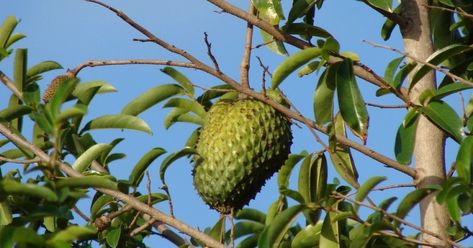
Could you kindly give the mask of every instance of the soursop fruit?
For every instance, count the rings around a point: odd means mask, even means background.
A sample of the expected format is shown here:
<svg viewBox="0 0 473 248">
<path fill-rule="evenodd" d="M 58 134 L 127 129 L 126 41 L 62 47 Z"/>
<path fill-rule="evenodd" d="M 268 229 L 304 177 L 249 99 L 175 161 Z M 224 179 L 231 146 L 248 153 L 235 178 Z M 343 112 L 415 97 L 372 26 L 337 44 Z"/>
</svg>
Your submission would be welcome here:
<svg viewBox="0 0 473 248">
<path fill-rule="evenodd" d="M 240 209 L 256 196 L 267 179 L 280 169 L 289 155 L 292 138 L 290 123 L 285 116 L 270 106 L 260 101 L 252 99 L 236 99 L 232 100 L 221 100 L 211 107 L 201 130 L 196 148 L 198 154 L 194 158 L 195 164 L 193 172 L 194 184 L 199 194 L 208 205 L 222 213 L 227 214 L 234 210 Z M 283 101 L 278 92 L 268 90 L 268 94 L 274 101 Z"/>
</svg>

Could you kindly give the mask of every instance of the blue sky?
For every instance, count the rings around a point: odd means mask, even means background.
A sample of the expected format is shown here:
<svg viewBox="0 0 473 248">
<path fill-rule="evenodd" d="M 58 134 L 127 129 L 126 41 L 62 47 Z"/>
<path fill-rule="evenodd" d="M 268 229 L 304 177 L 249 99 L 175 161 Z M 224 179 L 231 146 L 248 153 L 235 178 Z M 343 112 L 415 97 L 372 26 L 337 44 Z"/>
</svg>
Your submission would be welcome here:
<svg viewBox="0 0 473 248">
<path fill-rule="evenodd" d="M 28 48 L 29 66 L 45 60 L 55 60 L 65 68 L 73 68 L 86 60 L 95 59 L 149 59 L 184 60 L 153 44 L 134 42 L 133 38 L 144 37 L 112 13 L 96 5 L 82 1 L 67 1 L 49 0 L 35 1 L 17 0 L 3 2 L 0 11 L 0 20 L 11 14 L 22 20 L 16 30 L 28 36 L 15 46 Z M 224 13 L 217 13 L 218 9 L 205 1 L 140 0 L 136 1 L 107 1 L 113 6 L 124 11 L 136 21 L 166 41 L 186 50 L 205 62 L 212 64 L 206 54 L 206 48 L 203 40 L 204 32 L 208 33 L 214 54 L 219 62 L 221 70 L 238 80 L 240 60 L 243 50 L 245 23 L 234 17 Z M 352 51 L 360 55 L 361 61 L 383 76 L 385 65 L 398 54 L 369 46 L 361 40 L 378 42 L 403 49 L 397 28 L 389 42 L 382 41 L 379 34 L 384 21 L 382 17 L 358 1 L 332 0 L 325 3 L 323 9 L 316 13 L 316 24 L 332 33 L 340 43 L 342 51 Z M 116 136 L 126 138 L 115 151 L 127 153 L 127 158 L 111 165 L 113 175 L 126 179 L 133 166 L 145 152 L 154 147 L 163 147 L 170 153 L 182 148 L 187 136 L 196 127 L 192 125 L 178 124 L 165 131 L 162 120 L 169 110 L 159 106 L 151 108 L 140 116 L 153 128 L 153 135 L 130 131 L 94 131 L 98 142 L 111 142 Z M 97 97 L 87 118 L 91 118 L 106 114 L 119 113 L 126 103 L 150 88 L 163 83 L 172 83 L 171 79 L 160 71 L 158 66 L 132 65 L 107 67 L 85 68 L 79 75 L 82 81 L 105 80 L 117 87 L 118 92 Z M 192 166 L 188 160 L 178 160 L 168 171 L 166 176 L 173 198 L 176 217 L 195 227 L 202 229 L 217 222 L 218 214 L 206 206 L 196 194 L 192 184 L 191 170 Z M 370 124 L 368 146 L 393 158 L 394 137 L 405 111 L 369 108 Z M 280 86 L 302 113 L 313 118 L 312 99 L 318 75 L 312 74 L 301 79 L 291 76 Z M 378 163 L 355 152 L 355 159 L 361 182 L 372 176 L 386 175 L 390 178 L 387 184 L 410 183 L 409 179 L 392 170 L 386 169 Z M 254 88 L 261 88 L 261 70 L 255 56 L 260 56 L 265 64 L 273 70 L 284 58 L 270 52 L 264 47 L 253 51 L 250 80 Z M 305 150 L 312 152 L 322 149 L 306 129 L 293 126 L 294 136 L 293 153 Z M 277 186 L 274 175 L 249 206 L 265 211 L 271 202 L 277 198 Z M 376 88 L 358 79 L 366 102 L 394 104 L 400 103 L 388 95 L 380 98 L 373 96 Z M 206 88 L 222 83 L 196 70 L 181 69 L 195 84 Z M 157 174 L 161 159 L 150 167 L 153 191 L 159 191 L 161 183 Z M 9 91 L 0 85 L 0 108 L 6 107 Z M 51 79 L 65 70 L 49 72 L 41 83 L 43 90 Z M 392 194 L 400 196 L 404 190 L 392 192 L 375 193 L 375 199 L 385 199 Z M 12 75 L 10 59 L 0 64 L 0 69 L 8 75 Z M 153 238 L 151 247 L 161 243 L 166 247 L 171 245 L 159 238 Z M 259 32 L 255 32 L 255 44 L 261 43 Z M 167 211 L 167 204 L 161 204 L 157 208 Z M 330 169 L 329 179 L 338 176 Z M 246 1 L 240 1 L 242 8 L 247 9 Z M 289 53 L 297 51 L 288 45 Z M 292 188 L 297 187 L 293 181 Z"/>
</svg>

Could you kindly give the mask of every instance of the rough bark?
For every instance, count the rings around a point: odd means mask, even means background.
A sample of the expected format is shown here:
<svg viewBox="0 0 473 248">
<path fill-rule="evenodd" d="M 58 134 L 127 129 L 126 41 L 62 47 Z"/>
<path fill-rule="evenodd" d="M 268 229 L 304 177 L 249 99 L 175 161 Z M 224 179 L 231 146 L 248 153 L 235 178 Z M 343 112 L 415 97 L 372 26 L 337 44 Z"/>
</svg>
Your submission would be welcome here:
<svg viewBox="0 0 473 248">
<path fill-rule="evenodd" d="M 424 187 L 430 184 L 442 182 L 445 178 L 445 159 L 444 161 L 445 134 L 425 117 L 423 115 L 419 120 L 415 137 L 416 141 L 414 149 L 414 159 L 415 167 L 417 172 L 415 182 L 418 188 Z M 402 16 L 408 22 L 401 29 L 406 53 L 418 59 L 425 61 L 433 52 L 432 37 L 429 18 L 429 11 L 425 6 L 429 4 L 427 0 L 402 0 Z M 440 235 L 445 238 L 443 240 L 424 234 L 422 240 L 443 247 L 448 246 L 445 241 L 448 237 L 446 230 L 449 224 L 449 219 L 446 207 L 438 204 L 433 196 L 425 198 L 420 204 L 421 218 L 422 227 Z M 409 94 L 412 102 L 417 103 L 419 95 L 425 90 L 435 88 L 436 86 L 435 74 L 433 72 L 428 74 L 416 84 Z"/>
</svg>

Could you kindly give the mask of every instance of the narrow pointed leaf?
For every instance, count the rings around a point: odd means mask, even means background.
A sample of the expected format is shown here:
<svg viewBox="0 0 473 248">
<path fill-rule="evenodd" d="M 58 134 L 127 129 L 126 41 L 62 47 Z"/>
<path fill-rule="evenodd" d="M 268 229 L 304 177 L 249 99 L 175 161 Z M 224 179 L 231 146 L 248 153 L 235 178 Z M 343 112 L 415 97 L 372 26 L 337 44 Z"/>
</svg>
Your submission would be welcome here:
<svg viewBox="0 0 473 248">
<path fill-rule="evenodd" d="M 450 58 L 461 53 L 472 50 L 472 48 L 468 46 L 457 44 L 453 44 L 438 50 L 431 55 L 426 59 L 426 63 L 427 62 L 434 65 L 438 65 Z M 419 66 L 416 72 L 413 76 L 411 82 L 409 86 L 411 88 L 422 78 L 433 69 L 427 65 L 419 65 Z"/>
<path fill-rule="evenodd" d="M 14 76 L 14 80 L 17 87 L 21 92 L 23 92 L 26 85 L 26 78 L 27 58 L 27 50 L 25 49 L 17 49 L 15 54 L 14 65 L 14 73 L 13 71 Z"/>
<path fill-rule="evenodd" d="M 63 68 L 60 64 L 54 61 L 43 61 L 31 67 L 27 70 L 27 75 L 29 80 L 30 79 L 35 76 L 52 70 L 61 69 Z"/>
<path fill-rule="evenodd" d="M 165 85 L 160 85 L 152 88 L 148 90 L 128 103 L 122 110 L 123 114 L 133 115 L 137 115 L 158 103 L 171 97 L 176 95 L 180 95 L 185 93 L 184 89 L 180 86 L 175 84 L 163 84 Z"/>
<path fill-rule="evenodd" d="M 258 241 L 259 235 L 255 234 L 256 235 L 252 235 L 247 238 L 244 239 L 236 245 L 236 248 L 252 248 L 257 247 L 258 243 Z"/>
<path fill-rule="evenodd" d="M 314 93 L 314 98 L 313 105 L 315 119 L 318 125 L 323 125 L 333 120 L 333 107 L 335 88 L 336 88 L 335 81 L 336 72 L 338 64 L 333 64 L 335 65 L 330 66 L 324 71 L 320 77 L 317 87 Z"/>
<path fill-rule="evenodd" d="M 234 239 L 237 239 L 244 236 L 252 234 L 258 234 L 265 228 L 264 224 L 256 222 L 250 221 L 241 221 L 235 224 L 235 228 Z M 228 241 L 230 237 L 230 232 L 229 230 L 226 234 L 226 240 Z"/>
<path fill-rule="evenodd" d="M 96 236 L 97 232 L 94 227 L 84 227 L 75 225 L 71 225 L 66 228 L 54 234 L 48 241 L 49 244 L 52 245 L 59 242 L 70 242 L 87 238 L 91 238 L 94 236 Z"/>
<path fill-rule="evenodd" d="M 292 241 L 291 246 L 291 247 L 304 248 L 310 248 L 317 247 L 319 243 L 320 236 L 322 227 L 322 222 L 320 222 L 315 225 L 309 225 L 307 226 L 299 232 L 297 234 Z"/>
<path fill-rule="evenodd" d="M 129 181 L 130 183 L 133 187 L 137 187 L 143 179 L 144 173 L 154 160 L 166 152 L 167 151 L 161 148 L 153 148 L 144 155 L 143 156 L 137 163 L 133 168 L 133 169 L 129 177 Z"/>
<path fill-rule="evenodd" d="M 0 27 L 0 48 L 6 48 L 6 45 L 10 37 L 18 22 L 14 16 L 8 16 Z"/>
<path fill-rule="evenodd" d="M 122 230 L 120 227 L 112 227 L 108 230 L 107 231 L 106 236 L 105 238 L 107 243 L 111 248 L 115 248 L 118 246 Z"/>
<path fill-rule="evenodd" d="M 394 77 L 395 73 L 399 67 L 401 63 L 404 59 L 404 56 L 391 60 L 386 68 L 384 76 L 384 80 L 390 84 L 391 85 L 393 85 Z"/>
<path fill-rule="evenodd" d="M 410 164 L 415 142 L 415 135 L 417 127 L 417 122 L 415 122 L 410 125 L 406 126 L 403 124 L 400 125 L 397 132 L 396 137 L 394 150 L 395 152 L 396 160 L 401 163 L 406 165 Z"/>
<path fill-rule="evenodd" d="M 295 220 L 298 214 L 302 212 L 306 207 L 303 205 L 296 205 L 283 211 L 276 216 L 269 226 L 267 230 L 267 236 L 269 243 L 269 247 L 278 247 L 281 242 L 292 224 Z"/>
<path fill-rule="evenodd" d="M 329 32 L 322 28 L 304 23 L 292 23 L 294 24 L 287 25 L 283 27 L 286 32 L 290 34 L 303 35 L 314 36 L 324 38 L 332 37 L 332 36 Z M 306 0 L 301 0 L 304 1 Z"/>
<path fill-rule="evenodd" d="M 192 123 L 199 125 L 202 125 L 204 121 L 203 118 L 197 115 L 192 114 L 188 113 L 190 111 L 186 109 L 177 108 L 172 109 L 165 118 L 164 123 L 164 127 L 167 129 L 177 122 L 181 122 Z"/>
<path fill-rule="evenodd" d="M 0 227 L 3 226 L 10 224 L 12 221 L 12 214 L 10 208 L 6 202 L 0 202 Z"/>
<path fill-rule="evenodd" d="M 362 202 L 368 195 L 373 188 L 377 185 L 383 181 L 385 181 L 387 178 L 383 176 L 378 176 L 376 177 L 372 177 L 368 179 L 365 183 L 360 186 L 356 195 L 355 200 Z M 360 206 L 357 204 L 355 204 L 354 209 L 357 213 Z"/>
<path fill-rule="evenodd" d="M 293 170 L 296 164 L 300 162 L 307 154 L 308 153 L 304 152 L 300 154 L 290 154 L 284 165 L 281 168 L 278 173 L 278 182 L 279 190 L 285 189 L 289 187 L 289 179 Z"/>
<path fill-rule="evenodd" d="M 435 96 L 431 99 L 435 100 L 439 100 L 449 95 L 459 92 L 469 89 L 473 88 L 473 86 L 460 83 L 451 83 L 439 88 L 436 92 Z"/>
<path fill-rule="evenodd" d="M 82 104 L 76 104 L 75 106 L 68 108 L 61 112 L 56 118 L 56 124 L 64 123 L 67 119 L 75 117 L 80 117 L 84 116 L 87 112 L 87 106 Z"/>
<path fill-rule="evenodd" d="M 338 67 L 336 79 L 339 106 L 341 115 L 354 134 L 360 138 L 364 143 L 367 137 L 368 123 L 368 114 L 365 103 L 363 99 L 359 88 L 358 87 L 353 70 L 353 64 L 351 60 L 343 60 Z"/>
<path fill-rule="evenodd" d="M 335 213 L 334 212 L 330 212 L 326 214 L 326 215 L 322 225 L 320 239 L 319 243 L 319 247 L 330 248 L 340 248 L 340 239 L 338 227 L 338 222 L 333 222 L 332 219 L 335 215 Z"/>
<path fill-rule="evenodd" d="M 397 217 L 404 219 L 410 211 L 411 210 L 423 199 L 428 195 L 430 190 L 426 189 L 415 189 L 417 190 L 411 192 L 405 196 L 403 200 L 400 203 L 397 209 L 396 214 Z M 399 223 L 396 224 L 399 225 Z"/>
<path fill-rule="evenodd" d="M 203 118 L 206 116 L 206 112 L 203 106 L 196 101 L 194 100 L 189 100 L 181 98 L 173 98 L 168 101 L 164 106 L 165 107 L 177 107 L 185 110 L 189 112 L 192 112 Z"/>
<path fill-rule="evenodd" d="M 57 88 L 56 89 L 52 97 L 46 105 L 46 109 L 52 116 L 54 120 L 56 117 L 59 113 L 62 105 L 72 93 L 79 82 L 80 81 L 76 78 L 68 78 L 61 82 Z"/>
<path fill-rule="evenodd" d="M 273 36 L 261 30 L 260 32 L 261 34 L 262 39 L 266 47 L 273 52 L 279 55 L 284 56 L 288 56 L 288 53 L 283 42 L 275 39 Z"/>
<path fill-rule="evenodd" d="M 302 77 L 308 75 L 312 73 L 318 69 L 320 68 L 320 61 L 314 61 L 309 63 L 300 70 L 299 71 L 297 75 L 299 76 L 297 77 Z"/>
<path fill-rule="evenodd" d="M 72 167 L 77 171 L 82 172 L 88 169 L 89 166 L 91 165 L 92 161 L 96 160 L 101 154 L 111 148 L 112 146 L 108 144 L 95 144 L 79 156 L 73 164 Z"/>
<path fill-rule="evenodd" d="M 320 56 L 322 52 L 321 48 L 314 47 L 312 48 L 308 48 L 297 52 L 289 57 L 279 65 L 273 73 L 271 89 L 276 89 L 282 81 L 286 78 L 293 72 L 297 69 L 311 60 Z"/>
<path fill-rule="evenodd" d="M 16 105 L 7 108 L 0 111 L 0 120 L 2 121 L 6 121 L 8 122 L 12 120 L 23 116 L 27 114 L 31 113 L 32 109 L 30 107 L 23 105 Z"/>
<path fill-rule="evenodd" d="M 226 219 L 225 216 L 222 215 L 215 225 L 212 228 L 208 234 L 213 238 L 216 240 L 223 240 L 224 231 L 223 227 Z"/>
<path fill-rule="evenodd" d="M 175 161 L 180 158 L 185 156 L 197 154 L 194 148 L 185 148 L 177 152 L 175 152 L 167 156 L 162 163 L 160 167 L 160 178 L 163 184 L 167 184 L 165 182 L 165 174 L 169 166 Z"/>
<path fill-rule="evenodd" d="M 426 115 L 430 120 L 445 131 L 456 141 L 460 143 L 462 139 L 462 130 L 463 126 L 462 121 L 453 108 L 446 103 L 442 101 L 431 101 L 428 105 L 422 108 L 422 113 Z"/>
<path fill-rule="evenodd" d="M 28 183 L 22 183 L 12 180 L 5 179 L 5 180 L 0 181 L 0 191 L 1 191 L 7 194 L 20 195 L 24 195 L 39 198 L 46 199 L 44 200 L 54 202 L 58 201 L 58 197 L 53 191 L 48 188 L 36 184 Z"/>
<path fill-rule="evenodd" d="M 327 182 L 327 166 L 326 159 L 323 153 L 314 155 L 309 154 L 303 162 L 299 171 L 298 190 L 301 194 L 306 202 L 317 202 L 322 196 L 325 191 Z"/>
<path fill-rule="evenodd" d="M 92 120 L 85 125 L 81 132 L 82 133 L 86 131 L 97 129 L 130 129 L 134 130 L 141 131 L 151 134 L 152 133 L 150 128 L 146 122 L 139 118 L 131 115 L 120 114 L 118 115 L 105 115 Z"/>
<path fill-rule="evenodd" d="M 94 219 L 96 218 L 100 210 L 104 208 L 106 206 L 112 203 L 114 203 L 116 202 L 114 198 L 108 195 L 102 195 L 99 197 L 95 197 L 90 209 L 91 218 Z"/>
<path fill-rule="evenodd" d="M 116 190 L 117 188 L 117 183 L 112 181 L 107 177 L 103 176 L 99 176 L 91 175 L 92 176 L 76 177 L 70 177 L 62 179 L 57 181 L 56 186 L 57 188 L 70 187 L 74 187 L 87 188 L 91 187 L 98 188 L 103 188 Z"/>
<path fill-rule="evenodd" d="M 177 70 L 171 67 L 166 67 L 160 70 L 162 71 L 162 72 L 168 75 L 178 82 L 185 90 L 188 94 L 189 96 L 193 97 L 194 95 L 194 87 L 191 81 L 183 74 Z"/>
<path fill-rule="evenodd" d="M 456 159 L 455 166 L 459 177 L 464 179 L 468 184 L 471 182 L 472 174 L 473 152 L 473 136 L 468 136 L 468 137 L 464 139 L 461 143 Z"/>
<path fill-rule="evenodd" d="M 293 2 L 293 6 L 292 6 L 288 16 L 287 24 L 286 25 L 293 23 L 295 20 L 305 15 L 307 12 L 309 8 L 315 1 L 316 0 L 296 0 Z"/>
<path fill-rule="evenodd" d="M 115 92 L 117 91 L 115 87 L 109 83 L 99 80 L 94 80 L 96 81 L 82 82 L 77 85 L 72 94 L 74 96 L 77 98 L 82 99 L 87 92 L 90 92 L 91 89 L 99 87 L 96 93 L 102 93 Z"/>
<path fill-rule="evenodd" d="M 235 219 L 242 220 L 249 220 L 263 224 L 265 224 L 266 215 L 264 213 L 259 210 L 250 208 L 244 208 L 235 213 Z"/>
<path fill-rule="evenodd" d="M 20 40 L 26 37 L 27 36 L 21 33 L 15 33 L 11 35 L 8 40 L 5 46 L 5 48 L 8 48 L 15 43 Z"/>
</svg>

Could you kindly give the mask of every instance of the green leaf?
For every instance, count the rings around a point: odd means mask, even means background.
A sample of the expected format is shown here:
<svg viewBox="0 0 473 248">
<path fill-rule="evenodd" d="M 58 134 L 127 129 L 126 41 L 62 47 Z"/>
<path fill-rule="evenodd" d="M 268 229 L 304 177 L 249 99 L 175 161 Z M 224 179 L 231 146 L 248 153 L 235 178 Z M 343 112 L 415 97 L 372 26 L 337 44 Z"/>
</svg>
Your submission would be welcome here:
<svg viewBox="0 0 473 248">
<path fill-rule="evenodd" d="M 469 102 L 468 102 L 466 107 L 465 109 L 465 113 L 464 113 L 467 118 L 470 118 L 468 117 L 472 116 L 473 112 L 473 93 L 472 96 L 470 98 Z"/>
<path fill-rule="evenodd" d="M 319 222 L 315 225 L 308 225 L 303 229 L 299 232 L 297 234 L 292 241 L 291 246 L 291 247 L 304 248 L 309 248 L 318 247 L 321 232 L 322 226 L 322 222 Z"/>
<path fill-rule="evenodd" d="M 386 68 L 384 76 L 384 80 L 390 84 L 392 86 L 393 84 L 395 72 L 396 72 L 401 63 L 404 59 L 405 57 L 403 56 L 392 60 L 388 65 Z"/>
<path fill-rule="evenodd" d="M 113 248 L 116 248 L 118 245 L 120 240 L 121 232 L 122 232 L 121 227 L 113 227 L 109 229 L 106 235 L 106 241 L 109 246 Z"/>
<path fill-rule="evenodd" d="M 117 92 L 116 88 L 112 85 L 104 81 L 98 80 L 93 80 L 95 81 L 83 82 L 82 82 L 76 86 L 76 87 L 72 93 L 73 96 L 82 100 L 83 101 L 86 94 L 90 94 L 90 90 L 94 88 L 98 88 L 98 91 L 95 93 L 100 93 Z"/>
<path fill-rule="evenodd" d="M 405 197 L 400 203 L 398 207 L 395 215 L 403 220 L 411 210 L 423 199 L 428 195 L 430 191 L 429 189 L 421 188 L 411 192 L 405 196 Z M 399 225 L 398 221 L 397 223 L 396 221 L 396 225 Z"/>
<path fill-rule="evenodd" d="M 299 154 L 290 154 L 284 164 L 281 168 L 278 173 L 278 184 L 279 190 L 286 189 L 289 187 L 289 179 L 291 175 L 292 171 L 296 164 L 304 158 L 308 154 L 305 152 L 303 152 Z"/>
<path fill-rule="evenodd" d="M 320 56 L 322 52 L 321 48 L 314 47 L 308 48 L 300 51 L 290 56 L 277 67 L 273 74 L 271 88 L 274 89 L 278 88 L 279 84 L 286 78 L 294 71 L 311 60 Z"/>
<path fill-rule="evenodd" d="M 372 6 L 376 8 L 384 10 L 390 12 L 392 12 L 392 8 L 391 10 L 392 4 L 392 0 L 367 0 L 368 3 Z"/>
<path fill-rule="evenodd" d="M 236 245 L 236 248 L 252 248 L 257 247 L 258 243 L 258 241 L 259 235 L 255 234 L 256 235 L 252 235 L 249 237 L 244 239 Z"/>
<path fill-rule="evenodd" d="M 308 75 L 312 73 L 316 70 L 320 68 L 320 61 L 314 61 L 309 63 L 301 69 L 298 73 L 298 77 L 302 77 Z"/>
<path fill-rule="evenodd" d="M 292 24 L 295 20 L 305 15 L 309 9 L 313 4 L 316 1 L 314 0 L 295 0 L 294 2 L 293 0 L 293 5 L 290 10 L 288 17 L 287 23 L 286 25 Z"/>
<path fill-rule="evenodd" d="M 283 42 L 276 39 L 271 35 L 262 30 L 260 31 L 263 42 L 268 49 L 277 54 L 283 56 L 288 56 L 288 53 L 285 47 Z"/>
<path fill-rule="evenodd" d="M 166 67 L 160 70 L 162 71 L 162 72 L 168 75 L 178 82 L 185 90 L 188 94 L 189 96 L 194 97 L 194 87 L 191 81 L 183 74 L 177 70 L 171 67 Z"/>
<path fill-rule="evenodd" d="M 304 23 L 292 23 L 294 24 L 287 25 L 282 28 L 288 33 L 291 34 L 303 35 L 314 36 L 324 38 L 332 37 L 332 36 L 329 32 L 322 28 Z M 305 2 L 305 0 L 301 1 Z"/>
<path fill-rule="evenodd" d="M 357 181 L 358 175 L 349 147 L 343 145 L 338 143 L 334 137 L 329 139 L 329 152 L 332 163 L 338 174 L 351 185 L 356 188 L 360 187 Z M 333 129 L 331 135 L 338 135 L 346 137 L 346 132 L 344 123 L 341 116 L 338 114 L 335 118 Z"/>
<path fill-rule="evenodd" d="M 256 222 L 248 221 L 241 221 L 235 224 L 234 233 L 234 239 L 237 239 L 244 236 L 251 234 L 258 234 L 265 228 L 264 224 Z M 226 240 L 228 241 L 230 237 L 230 232 L 229 230 L 226 234 Z"/>
<path fill-rule="evenodd" d="M 451 83 L 439 88 L 436 92 L 435 96 L 433 96 L 432 100 L 439 100 L 449 95 L 459 92 L 469 89 L 473 88 L 473 86 L 460 83 Z"/>
<path fill-rule="evenodd" d="M 128 103 L 122 110 L 122 114 L 134 115 L 135 116 L 141 113 L 156 104 L 171 97 L 176 95 L 180 95 L 185 93 L 184 89 L 180 86 L 175 84 L 163 84 L 165 85 L 160 85 L 152 88 L 148 90 Z"/>
<path fill-rule="evenodd" d="M 445 131 L 456 141 L 460 143 L 462 139 L 462 131 L 463 133 L 462 126 L 463 126 L 461 118 L 457 114 L 453 108 L 446 103 L 442 101 L 431 101 L 429 104 L 421 109 L 422 113 L 426 115 L 430 120 Z"/>
<path fill-rule="evenodd" d="M 21 226 L 8 226 L 0 228 L 0 247 L 44 247 L 45 245 L 44 239 L 37 234 L 32 228 L 28 228 Z"/>
<path fill-rule="evenodd" d="M 167 151 L 162 148 L 153 148 L 144 155 L 137 163 L 133 168 L 133 169 L 129 177 L 129 181 L 130 183 L 133 187 L 137 187 L 139 185 L 143 178 L 145 170 L 149 167 L 154 160 L 166 152 Z"/>
<path fill-rule="evenodd" d="M 108 144 L 95 144 L 79 156 L 73 164 L 72 166 L 75 170 L 79 172 L 83 172 L 88 169 L 92 162 L 101 156 L 102 153 L 110 149 L 112 146 Z"/>
<path fill-rule="evenodd" d="M 67 119 L 77 117 L 75 118 L 84 116 L 87 112 L 87 106 L 83 104 L 76 104 L 76 105 L 66 109 L 59 114 L 56 118 L 56 120 L 55 124 L 58 126 L 67 121 Z"/>
<path fill-rule="evenodd" d="M 165 118 L 164 123 L 164 127 L 167 129 L 174 124 L 178 122 L 194 123 L 195 124 L 199 125 L 203 125 L 204 121 L 205 120 L 201 117 L 193 114 L 187 113 L 190 111 L 186 109 L 176 108 L 172 109 Z"/>
<path fill-rule="evenodd" d="M 6 48 L 6 45 L 13 31 L 18 23 L 18 22 L 14 16 L 8 16 L 0 27 L 0 48 Z"/>
<path fill-rule="evenodd" d="M 459 223 L 461 222 L 461 216 L 462 218 L 461 211 L 461 210 L 458 203 L 458 195 L 456 195 L 447 199 L 447 208 L 450 218 L 456 222 Z"/>
<path fill-rule="evenodd" d="M 242 209 L 237 212 L 236 213 L 234 218 L 240 220 L 249 220 L 263 224 L 265 224 L 266 217 L 265 213 L 262 212 L 256 209 L 249 208 L 246 208 Z"/>
<path fill-rule="evenodd" d="M 28 78 L 28 80 L 29 82 L 31 78 L 35 76 L 52 70 L 61 69 L 63 68 L 60 64 L 54 61 L 43 61 L 29 68 L 26 73 Z"/>
<path fill-rule="evenodd" d="M 336 83 L 337 89 L 339 106 L 341 115 L 354 134 L 360 138 L 364 142 L 366 141 L 368 128 L 368 114 L 365 103 L 363 99 L 359 88 L 358 87 L 353 70 L 353 61 L 347 59 L 340 63 L 337 69 Z"/>
<path fill-rule="evenodd" d="M 258 243 L 258 247 L 278 247 L 281 242 L 292 224 L 295 220 L 298 214 L 302 212 L 306 207 L 303 205 L 295 205 L 283 211 L 277 215 L 267 228 L 266 235 L 261 235 Z"/>
<path fill-rule="evenodd" d="M 471 50 L 471 47 L 459 44 L 452 44 L 436 51 L 426 59 L 426 62 L 434 65 L 438 65 L 450 58 L 454 56 Z M 408 88 L 411 88 L 422 78 L 433 69 L 429 65 L 418 65 L 418 69 L 412 77 L 411 82 Z"/>
<path fill-rule="evenodd" d="M 385 181 L 387 178 L 383 176 L 375 176 L 377 177 L 372 177 L 368 179 L 365 183 L 360 186 L 356 195 L 355 200 L 362 202 L 368 195 L 373 188 L 383 181 Z M 356 204 L 355 203 L 354 210 L 357 213 L 360 206 L 361 205 Z"/>
<path fill-rule="evenodd" d="M 333 106 L 334 96 L 336 85 L 336 74 L 338 63 L 328 67 L 322 74 L 319 79 L 316 89 L 314 93 L 314 98 L 313 102 L 314 114 L 317 124 L 323 125 L 332 121 L 333 117 Z"/>
<path fill-rule="evenodd" d="M 205 118 L 206 114 L 207 114 L 203 106 L 196 101 L 194 100 L 189 100 L 181 98 L 172 98 L 163 106 L 166 107 L 177 107 L 185 110 L 189 112 L 192 112 L 196 114 L 201 118 Z"/>
<path fill-rule="evenodd" d="M 14 81 L 16 85 L 17 89 L 19 89 L 21 93 L 22 92 L 24 91 L 26 84 L 26 78 L 27 58 L 27 49 L 16 49 L 15 57 L 14 62 L 14 72 L 13 70 L 14 77 Z"/>
<path fill-rule="evenodd" d="M 464 179 L 468 184 L 471 182 L 472 175 L 472 171 L 471 169 L 473 161 L 473 136 L 469 136 L 463 140 L 458 151 L 455 164 L 455 167 L 459 177 Z"/>
<path fill-rule="evenodd" d="M 22 105 L 14 105 L 0 111 L 0 120 L 9 122 L 10 121 L 23 116 L 27 114 L 31 113 L 32 110 L 33 109 L 28 106 Z"/>
<path fill-rule="evenodd" d="M 48 188 L 36 184 L 28 183 L 22 183 L 12 180 L 5 179 L 0 181 L 0 192 L 3 192 L 7 194 L 20 195 L 24 195 L 32 197 L 44 199 L 47 201 L 55 202 L 58 201 L 58 197 L 53 191 Z"/>
<path fill-rule="evenodd" d="M 131 115 L 119 114 L 117 115 L 105 115 L 89 121 L 81 131 L 81 133 L 91 130 L 98 129 L 130 129 L 145 132 L 149 134 L 153 134 L 150 128 L 146 122 L 139 118 Z"/>
<path fill-rule="evenodd" d="M 225 230 L 224 229 L 224 224 L 226 219 L 224 215 L 223 214 L 209 232 L 208 235 L 215 239 L 215 240 L 219 240 L 222 241 Z"/>
<path fill-rule="evenodd" d="M 393 31 L 397 24 L 397 23 L 388 18 L 386 18 L 386 20 L 382 27 L 381 32 L 381 36 L 385 41 L 389 39 Z M 400 14 L 401 10 L 401 5 L 398 5 L 394 10 L 393 12 L 396 14 Z"/>
<path fill-rule="evenodd" d="M 258 14 L 260 18 L 268 22 L 272 25 L 277 25 L 284 17 L 280 4 L 280 0 L 252 0 L 253 4 L 258 11 Z"/>
<path fill-rule="evenodd" d="M 55 119 L 56 117 L 60 112 L 61 107 L 62 105 L 72 93 L 79 81 L 77 78 L 68 78 L 61 82 L 57 88 L 56 89 L 52 97 L 46 105 L 46 109 L 49 114 L 51 114 L 52 118 Z"/>
<path fill-rule="evenodd" d="M 338 226 L 338 222 L 333 222 L 332 219 L 335 215 L 335 213 L 333 212 L 328 212 L 325 217 L 322 225 L 320 239 L 319 243 L 319 247 L 330 248 L 339 248 L 340 246 L 340 239 Z"/>
<path fill-rule="evenodd" d="M 98 215 L 100 210 L 105 206 L 109 204 L 117 202 L 111 196 L 107 195 L 101 195 L 100 197 L 96 198 L 94 196 L 94 200 L 90 208 L 90 212 L 91 216 L 90 217 L 91 219 L 95 219 Z"/>
<path fill-rule="evenodd" d="M 410 164 L 415 142 L 415 135 L 417 127 L 417 121 L 410 125 L 406 126 L 402 123 L 399 127 L 396 135 L 394 151 L 395 152 L 396 160 L 400 163 L 407 165 Z M 415 115 L 418 116 L 420 115 Z"/>
<path fill-rule="evenodd" d="M 88 227 L 90 226 L 84 227 L 75 225 L 71 225 L 67 227 L 67 228 L 56 233 L 48 240 L 48 244 L 52 245 L 58 242 L 70 242 L 78 240 L 93 238 L 95 235 L 96 237 L 97 231 L 92 227 Z"/>
<path fill-rule="evenodd" d="M 327 179 L 327 164 L 325 156 L 323 153 L 320 153 L 315 155 L 309 154 L 304 160 L 299 171 L 298 186 L 298 190 L 301 194 L 306 202 L 316 202 L 321 199 L 326 189 Z"/>
<path fill-rule="evenodd" d="M 26 37 L 27 36 L 21 33 L 15 33 L 11 35 L 10 36 L 5 46 L 5 48 L 8 48 L 15 43 L 20 40 Z"/>
<path fill-rule="evenodd" d="M 197 152 L 192 148 L 188 148 L 188 147 L 176 152 L 175 152 L 167 156 L 163 161 L 160 167 L 160 178 L 163 184 L 167 184 L 165 182 L 165 174 L 169 166 L 175 161 L 180 158 L 185 156 L 197 154 Z"/>
<path fill-rule="evenodd" d="M 110 180 L 108 176 L 101 176 L 89 175 L 91 176 L 75 177 L 70 177 L 58 180 L 56 183 L 57 188 L 69 187 L 90 188 L 88 187 L 99 188 L 104 188 L 108 189 L 117 190 L 117 183 Z"/>
<path fill-rule="evenodd" d="M 10 208 L 6 202 L 0 202 L 0 229 L 2 225 L 3 226 L 10 224 L 12 221 L 12 214 Z"/>
</svg>

